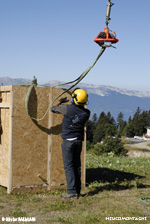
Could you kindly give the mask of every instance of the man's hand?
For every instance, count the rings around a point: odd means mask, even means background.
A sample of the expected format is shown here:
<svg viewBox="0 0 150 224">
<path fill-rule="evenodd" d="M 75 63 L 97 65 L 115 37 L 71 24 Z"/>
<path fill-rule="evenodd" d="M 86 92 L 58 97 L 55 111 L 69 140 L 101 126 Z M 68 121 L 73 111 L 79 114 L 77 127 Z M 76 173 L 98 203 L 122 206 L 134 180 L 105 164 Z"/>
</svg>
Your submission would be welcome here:
<svg viewBox="0 0 150 224">
<path fill-rule="evenodd" d="M 70 100 L 67 100 L 67 97 L 63 97 L 65 98 L 62 98 L 59 100 L 60 104 L 68 102 Z"/>
</svg>

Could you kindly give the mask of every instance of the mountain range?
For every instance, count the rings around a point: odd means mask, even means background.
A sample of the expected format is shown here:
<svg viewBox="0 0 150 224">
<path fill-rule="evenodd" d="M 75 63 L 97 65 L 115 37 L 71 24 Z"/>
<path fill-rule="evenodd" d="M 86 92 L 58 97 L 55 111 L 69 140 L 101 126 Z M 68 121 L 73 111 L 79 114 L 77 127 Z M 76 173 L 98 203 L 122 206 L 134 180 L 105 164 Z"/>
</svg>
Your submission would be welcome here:
<svg viewBox="0 0 150 224">
<path fill-rule="evenodd" d="M 116 120 L 119 113 L 121 111 L 124 115 L 124 120 L 128 120 L 129 116 L 133 117 L 133 116 L 139 106 L 141 110 L 150 110 L 150 92 L 146 91 L 139 91 L 123 89 L 110 86 L 100 85 L 87 84 L 83 83 L 79 83 L 76 87 L 82 88 L 87 90 L 89 97 L 89 103 L 87 107 L 91 112 L 91 118 L 94 113 L 96 113 L 98 117 L 103 110 L 105 113 L 110 112 L 111 114 L 115 119 Z M 33 80 L 27 79 L 22 79 L 20 78 L 14 79 L 7 77 L 1 77 L 0 80 L 0 84 L 3 85 L 10 85 L 31 84 Z M 58 84 L 62 84 L 62 82 L 57 81 L 53 80 L 43 84 L 41 85 L 48 86 L 53 86 Z M 68 85 L 63 85 L 62 88 L 66 88 L 71 87 Z"/>
</svg>

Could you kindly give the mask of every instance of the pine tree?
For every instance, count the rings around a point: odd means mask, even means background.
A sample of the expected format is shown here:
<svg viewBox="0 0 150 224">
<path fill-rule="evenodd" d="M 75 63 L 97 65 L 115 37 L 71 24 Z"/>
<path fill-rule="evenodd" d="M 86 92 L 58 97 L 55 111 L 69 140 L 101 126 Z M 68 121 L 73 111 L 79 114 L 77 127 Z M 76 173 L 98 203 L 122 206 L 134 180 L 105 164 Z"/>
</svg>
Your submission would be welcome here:
<svg viewBox="0 0 150 224">
<path fill-rule="evenodd" d="M 115 125 L 115 121 L 113 117 L 112 117 L 110 112 L 108 112 L 106 116 L 107 122 L 108 123 L 114 125 Z"/>
<path fill-rule="evenodd" d="M 92 119 L 93 124 L 94 122 L 95 128 L 98 120 L 97 115 L 98 114 L 94 113 Z"/>
<path fill-rule="evenodd" d="M 109 136 L 115 136 L 116 132 L 116 128 L 115 125 L 107 123 L 107 124 L 104 125 L 104 129 L 105 137 L 106 135 Z"/>
<path fill-rule="evenodd" d="M 131 116 L 130 116 L 128 120 L 128 123 L 126 129 L 126 136 L 129 137 L 133 137 L 134 135 L 134 129 L 133 122 Z"/>
<path fill-rule="evenodd" d="M 87 142 L 88 140 L 91 144 L 93 142 L 93 138 L 97 123 L 97 117 L 96 113 L 94 113 L 92 119 L 93 120 L 88 120 L 86 124 L 86 132 Z"/>
<path fill-rule="evenodd" d="M 88 120 L 86 124 L 86 140 L 90 142 L 91 144 L 93 141 L 93 137 L 95 128 L 95 124 L 90 120 Z"/>
<path fill-rule="evenodd" d="M 104 130 L 104 126 L 106 123 L 107 118 L 106 120 L 106 114 L 103 112 L 102 111 L 97 122 L 96 128 L 94 134 L 93 138 L 94 142 L 95 143 L 100 142 L 102 138 L 104 138 L 105 135 Z"/>
<path fill-rule="evenodd" d="M 123 120 L 124 115 L 123 114 L 121 111 L 118 115 L 117 120 L 117 136 L 120 137 L 123 135 L 123 131 L 125 128 L 127 124 L 127 122 Z"/>
<path fill-rule="evenodd" d="M 110 112 L 107 113 L 107 115 L 103 112 L 102 111 L 97 122 L 96 128 L 94 134 L 93 139 L 94 143 L 100 142 L 105 136 L 109 134 L 110 135 L 114 135 L 116 130 L 115 127 L 115 121 L 113 117 L 112 117 Z"/>
</svg>

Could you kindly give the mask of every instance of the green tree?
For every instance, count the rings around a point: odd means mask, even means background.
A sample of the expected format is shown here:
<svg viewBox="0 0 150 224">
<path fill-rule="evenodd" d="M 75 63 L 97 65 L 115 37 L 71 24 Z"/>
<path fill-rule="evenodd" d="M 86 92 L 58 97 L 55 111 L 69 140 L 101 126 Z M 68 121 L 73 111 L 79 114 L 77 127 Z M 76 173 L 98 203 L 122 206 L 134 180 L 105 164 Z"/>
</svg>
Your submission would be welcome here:
<svg viewBox="0 0 150 224">
<path fill-rule="evenodd" d="M 115 125 L 107 123 L 107 124 L 104 125 L 104 128 L 105 136 L 109 135 L 107 136 L 115 136 L 116 132 L 116 128 Z"/>
<path fill-rule="evenodd" d="M 90 142 L 91 144 L 93 142 L 93 138 L 95 127 L 94 123 L 90 120 L 88 120 L 86 124 L 86 140 Z"/>
<path fill-rule="evenodd" d="M 87 138 L 87 142 L 88 140 L 91 144 L 93 142 L 93 138 L 96 127 L 97 121 L 97 117 L 96 113 L 94 113 L 92 119 L 93 120 L 88 120 L 86 124 L 86 130 L 87 136 L 86 134 Z"/>
<path fill-rule="evenodd" d="M 107 115 L 103 112 L 102 111 L 97 122 L 96 128 L 94 134 L 93 139 L 94 143 L 100 142 L 105 136 L 107 134 L 114 135 L 115 125 L 115 121 L 113 117 L 112 117 L 110 112 L 107 113 Z"/>
<path fill-rule="evenodd" d="M 115 121 L 113 117 L 112 117 L 110 112 L 108 112 L 106 116 L 107 122 L 107 123 L 115 125 Z"/>
<path fill-rule="evenodd" d="M 142 136 L 145 131 L 146 131 L 146 127 L 149 123 L 149 113 L 145 111 L 141 112 L 141 109 L 138 107 L 133 117 L 133 119 L 131 119 L 131 116 L 129 119 L 126 131 L 126 133 L 128 137 L 132 137 L 136 135 L 137 136 Z"/>
<path fill-rule="evenodd" d="M 106 136 L 104 140 L 103 139 L 103 143 L 96 144 L 94 148 L 94 153 L 97 155 L 110 155 L 108 154 L 112 153 L 112 155 L 121 156 L 126 156 L 128 151 L 125 148 L 124 150 L 124 145 L 119 138 L 113 138 L 109 136 Z"/>
<path fill-rule="evenodd" d="M 140 135 L 141 131 L 141 122 L 140 115 L 141 111 L 139 107 L 138 107 L 135 114 L 134 113 L 133 121 L 134 131 L 134 135 L 138 135 L 136 136 Z"/>
<path fill-rule="evenodd" d="M 97 122 L 96 128 L 94 134 L 93 138 L 94 142 L 95 143 L 100 142 L 102 138 L 104 138 L 105 135 L 104 130 L 104 125 L 107 123 L 106 118 L 106 114 L 103 112 L 102 111 Z"/>
<path fill-rule="evenodd" d="M 146 133 L 147 129 L 148 126 L 149 128 L 150 124 L 150 116 L 149 111 L 143 111 L 140 116 L 143 129 L 142 128 L 142 133 Z"/>
<path fill-rule="evenodd" d="M 92 119 L 93 124 L 94 122 L 95 128 L 98 120 L 97 115 L 98 114 L 94 113 Z"/>
<path fill-rule="evenodd" d="M 134 129 L 133 122 L 131 117 L 130 115 L 126 129 L 126 136 L 131 137 L 135 136 L 134 135 Z"/>
<path fill-rule="evenodd" d="M 120 137 L 124 135 L 124 133 L 123 132 L 127 124 L 127 122 L 123 120 L 124 115 L 123 114 L 121 111 L 118 115 L 117 120 L 117 136 Z"/>
</svg>

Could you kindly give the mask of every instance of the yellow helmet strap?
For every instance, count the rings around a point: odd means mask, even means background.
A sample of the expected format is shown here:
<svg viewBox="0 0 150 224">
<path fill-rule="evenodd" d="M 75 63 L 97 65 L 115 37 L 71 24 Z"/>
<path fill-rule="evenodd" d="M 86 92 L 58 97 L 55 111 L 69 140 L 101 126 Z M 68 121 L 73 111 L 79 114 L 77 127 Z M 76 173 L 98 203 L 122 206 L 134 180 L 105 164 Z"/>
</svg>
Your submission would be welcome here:
<svg viewBox="0 0 150 224">
<path fill-rule="evenodd" d="M 79 102 L 77 99 L 77 94 L 73 94 L 73 96 L 72 96 L 76 101 L 78 104 L 83 105 L 87 103 L 85 102 Z"/>
</svg>

